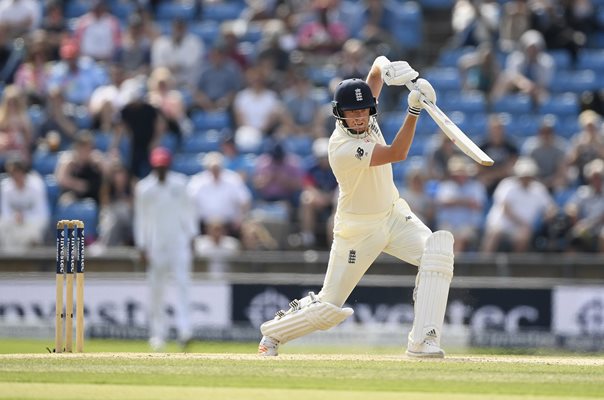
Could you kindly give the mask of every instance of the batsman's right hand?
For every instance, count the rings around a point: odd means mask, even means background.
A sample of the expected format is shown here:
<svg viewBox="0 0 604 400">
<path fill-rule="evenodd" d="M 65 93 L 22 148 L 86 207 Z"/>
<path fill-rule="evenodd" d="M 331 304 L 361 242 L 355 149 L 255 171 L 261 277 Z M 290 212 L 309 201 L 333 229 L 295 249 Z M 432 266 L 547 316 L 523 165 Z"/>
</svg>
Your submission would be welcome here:
<svg viewBox="0 0 604 400">
<path fill-rule="evenodd" d="M 409 108 L 422 110 L 421 109 L 425 106 L 421 100 L 421 96 L 424 95 L 426 99 L 432 102 L 432 103 L 436 103 L 436 94 L 434 89 L 430 83 L 426 79 L 421 78 L 416 81 L 415 86 L 416 88 L 409 93 L 408 98 L 408 104 Z"/>
<path fill-rule="evenodd" d="M 412 80 L 418 77 L 419 73 L 410 66 L 407 62 L 403 61 L 394 61 L 382 66 L 381 69 L 381 73 L 382 79 L 384 83 L 389 86 L 403 86 Z"/>
</svg>

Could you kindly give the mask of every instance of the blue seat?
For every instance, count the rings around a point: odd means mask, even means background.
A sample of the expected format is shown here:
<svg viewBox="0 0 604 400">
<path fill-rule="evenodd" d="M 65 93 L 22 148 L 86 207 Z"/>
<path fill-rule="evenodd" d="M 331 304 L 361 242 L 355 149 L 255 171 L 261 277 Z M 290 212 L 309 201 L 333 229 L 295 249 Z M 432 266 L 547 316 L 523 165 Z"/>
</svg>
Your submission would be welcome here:
<svg viewBox="0 0 604 400">
<path fill-rule="evenodd" d="M 203 20 L 210 20 L 218 22 L 223 22 L 225 21 L 238 19 L 243 10 L 245 9 L 246 5 L 241 3 L 233 2 L 222 2 L 218 3 L 212 3 L 204 4 L 203 11 Z"/>
<path fill-rule="evenodd" d="M 88 12 L 90 8 L 89 2 L 81 0 L 73 0 L 65 3 L 64 16 L 67 20 L 68 19 L 76 18 L 81 16 Z"/>
<path fill-rule="evenodd" d="M 46 189 L 47 197 L 48 202 L 51 214 L 55 213 L 58 200 L 61 190 L 56 180 L 55 174 L 48 174 L 43 176 L 44 181 Z"/>
<path fill-rule="evenodd" d="M 312 154 L 313 139 L 309 136 L 296 135 L 294 136 L 289 136 L 283 139 L 283 145 L 286 150 L 299 156 L 304 157 Z"/>
<path fill-rule="evenodd" d="M 448 94 L 440 97 L 437 100 L 439 107 L 445 111 L 458 111 L 466 113 L 486 113 L 486 100 L 484 95 L 480 92 L 452 92 L 456 94 L 452 95 Z"/>
<path fill-rule="evenodd" d="M 498 113 L 522 114 L 530 112 L 532 106 L 530 97 L 526 95 L 518 94 L 513 94 L 509 95 L 506 95 L 497 100 L 493 104 L 492 111 Z"/>
<path fill-rule="evenodd" d="M 111 3 L 110 8 L 112 14 L 116 16 L 122 23 L 127 23 L 128 19 L 131 14 L 135 12 L 135 8 L 132 2 L 115 1 Z"/>
<path fill-rule="evenodd" d="M 159 20 L 170 21 L 176 19 L 193 20 L 195 17 L 195 9 L 193 5 L 186 3 L 181 3 L 175 2 L 169 1 L 171 2 L 161 2 L 158 6 L 156 12 L 156 18 Z"/>
<path fill-rule="evenodd" d="M 32 163 L 32 168 L 36 171 L 41 175 L 53 174 L 55 170 L 58 160 L 60 153 L 53 153 L 40 151 L 36 151 L 33 156 Z"/>
<path fill-rule="evenodd" d="M 217 129 L 219 130 L 229 128 L 231 127 L 231 119 L 228 113 L 223 111 L 206 112 L 202 111 L 195 111 L 192 116 L 192 121 L 194 126 L 196 130 L 200 131 L 204 131 L 212 129 Z"/>
<path fill-rule="evenodd" d="M 202 161 L 202 155 L 195 153 L 180 153 L 173 156 L 171 168 L 174 171 L 187 175 L 193 175 L 202 171 L 203 170 Z"/>
<path fill-rule="evenodd" d="M 172 153 L 174 153 L 178 151 L 179 145 L 179 139 L 175 134 L 168 132 L 167 132 L 161 136 L 160 141 L 160 145 L 163 147 L 167 148 Z"/>
<path fill-rule="evenodd" d="M 398 43 L 405 49 L 418 49 L 423 42 L 422 27 L 423 18 L 420 7 L 417 2 L 406 2 L 394 8 L 394 24 L 390 28 L 392 35 L 396 38 Z"/>
<path fill-rule="evenodd" d="M 224 139 L 224 135 L 219 132 L 221 131 L 213 130 L 203 132 L 199 132 L 184 138 L 182 146 L 181 152 L 189 154 L 194 153 L 203 153 L 213 151 L 219 151 L 222 143 Z"/>
<path fill-rule="evenodd" d="M 215 21 L 204 21 L 196 23 L 189 25 L 189 32 L 199 37 L 203 41 L 206 46 L 213 46 L 220 35 L 220 24 Z"/>
<path fill-rule="evenodd" d="M 66 205 L 58 204 L 57 207 L 55 217 L 58 220 L 66 219 L 70 220 L 75 219 L 83 221 L 85 225 L 85 237 L 87 240 L 96 238 L 98 225 L 99 212 L 97 204 L 92 200 L 86 199 L 73 202 Z"/>
<path fill-rule="evenodd" d="M 454 0 L 421 0 L 421 4 L 423 8 L 427 9 L 444 10 L 448 10 L 452 9 L 454 2 Z"/>
<path fill-rule="evenodd" d="M 332 65 L 325 66 L 308 66 L 307 72 L 309 79 L 316 85 L 320 86 L 325 87 L 329 86 L 331 80 L 337 76 L 337 69 Z"/>
<path fill-rule="evenodd" d="M 550 86 L 550 90 L 555 93 L 572 92 L 577 93 L 581 93 L 585 91 L 599 90 L 598 84 L 599 85 L 595 72 L 592 70 L 579 70 L 577 71 L 561 71 L 557 72 Z"/>
<path fill-rule="evenodd" d="M 438 91 L 454 90 L 461 91 L 461 85 L 459 73 L 457 68 L 448 67 L 450 68 L 432 68 L 427 70 L 424 74 L 424 78 L 431 82 L 434 88 Z"/>
<path fill-rule="evenodd" d="M 554 60 L 555 65 L 557 70 L 562 70 L 567 69 L 571 67 L 571 59 L 569 51 L 560 49 L 562 50 L 548 50 L 547 52 Z"/>
<path fill-rule="evenodd" d="M 604 50 L 599 49 L 595 50 L 591 49 L 583 49 L 579 54 L 577 66 L 578 69 L 589 69 L 603 71 L 604 69 Z"/>
<path fill-rule="evenodd" d="M 438 57 L 437 65 L 440 67 L 453 67 L 457 68 L 460 57 L 464 55 L 472 52 L 476 50 L 476 48 L 472 46 L 467 46 L 463 47 L 447 49 L 441 51 Z"/>
<path fill-rule="evenodd" d="M 79 108 L 78 106 L 74 115 L 74 121 L 76 125 L 79 129 L 90 129 L 93 124 L 92 117 L 88 111 L 87 111 L 86 107 L 80 106 Z"/>
<path fill-rule="evenodd" d="M 103 152 L 107 152 L 109 149 L 113 140 L 113 133 L 109 132 L 100 132 L 100 131 L 94 133 L 95 148 Z"/>
<path fill-rule="evenodd" d="M 539 114 L 552 114 L 561 116 L 574 115 L 578 115 L 579 111 L 579 102 L 578 95 L 574 93 L 564 93 L 566 94 L 556 95 L 551 97 L 542 104 L 539 108 Z"/>
<path fill-rule="evenodd" d="M 30 119 L 33 126 L 37 128 L 39 128 L 47 119 L 46 111 L 41 107 L 38 105 L 32 105 L 27 109 L 27 113 Z"/>
<path fill-rule="evenodd" d="M 401 126 L 405 116 L 398 112 L 392 112 L 381 115 L 381 119 L 379 124 L 383 135 L 387 143 L 391 143 Z"/>
</svg>

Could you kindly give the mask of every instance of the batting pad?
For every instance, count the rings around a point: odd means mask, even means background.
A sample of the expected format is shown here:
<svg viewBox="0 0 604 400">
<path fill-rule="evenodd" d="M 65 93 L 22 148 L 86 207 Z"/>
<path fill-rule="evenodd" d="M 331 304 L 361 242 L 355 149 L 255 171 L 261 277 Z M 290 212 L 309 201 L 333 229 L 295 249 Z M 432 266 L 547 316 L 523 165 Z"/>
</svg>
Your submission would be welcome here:
<svg viewBox="0 0 604 400">
<path fill-rule="evenodd" d="M 433 233 L 428 237 L 420 264 L 415 290 L 414 321 L 413 328 L 409 336 L 410 344 L 421 344 L 426 338 L 430 338 L 439 346 L 440 338 L 445 314 L 450 283 L 453 276 L 453 265 L 454 261 L 453 246 L 454 241 L 452 233 L 445 231 L 438 231 Z"/>
<path fill-rule="evenodd" d="M 272 320 L 268 321 L 261 325 L 261 331 L 263 335 L 268 336 L 277 340 L 282 344 L 289 341 L 303 336 L 318 330 L 326 330 L 339 324 L 355 312 L 350 308 L 340 308 L 328 303 L 323 302 L 316 297 L 314 293 L 310 292 L 309 295 L 297 301 L 290 302 L 291 308 L 285 313 L 277 313 L 277 316 Z"/>
</svg>

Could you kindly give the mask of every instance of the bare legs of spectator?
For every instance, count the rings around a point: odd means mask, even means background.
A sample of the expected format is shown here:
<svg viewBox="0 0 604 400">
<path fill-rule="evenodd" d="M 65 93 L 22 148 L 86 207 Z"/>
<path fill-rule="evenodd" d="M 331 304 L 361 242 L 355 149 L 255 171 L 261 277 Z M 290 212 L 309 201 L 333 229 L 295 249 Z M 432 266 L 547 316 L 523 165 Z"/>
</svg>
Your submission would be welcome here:
<svg viewBox="0 0 604 400">
<path fill-rule="evenodd" d="M 323 193 L 315 189 L 311 188 L 306 190 L 301 194 L 300 215 L 301 226 L 302 246 L 309 247 L 315 244 L 315 237 L 317 217 L 320 212 L 331 205 L 331 196 Z"/>
</svg>

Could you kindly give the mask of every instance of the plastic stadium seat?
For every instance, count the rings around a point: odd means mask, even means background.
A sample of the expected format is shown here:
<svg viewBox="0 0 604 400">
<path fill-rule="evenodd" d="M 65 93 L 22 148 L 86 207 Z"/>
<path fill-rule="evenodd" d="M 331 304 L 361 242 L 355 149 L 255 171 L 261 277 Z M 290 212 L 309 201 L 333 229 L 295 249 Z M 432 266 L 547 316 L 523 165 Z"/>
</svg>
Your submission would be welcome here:
<svg viewBox="0 0 604 400">
<path fill-rule="evenodd" d="M 322 66 L 309 66 L 307 71 L 309 79 L 316 85 L 325 87 L 329 86 L 330 81 L 337 76 L 337 69 L 332 65 Z"/>
<path fill-rule="evenodd" d="M 197 111 L 192 114 L 192 119 L 195 129 L 203 131 L 211 129 L 221 129 L 230 128 L 231 124 L 231 120 L 229 115 L 227 112 L 219 111 L 211 112 Z"/>
<path fill-rule="evenodd" d="M 55 174 L 48 174 L 43 177 L 46 188 L 47 194 L 47 198 L 51 214 L 54 214 L 55 212 L 59 196 L 61 191 L 56 180 Z"/>
<path fill-rule="evenodd" d="M 437 91 L 455 90 L 460 91 L 461 89 L 461 85 L 459 73 L 457 68 L 433 68 L 429 69 L 423 74 L 425 79 L 427 79 Z"/>
<path fill-rule="evenodd" d="M 580 70 L 578 71 L 561 71 L 557 72 L 550 86 L 550 90 L 555 93 L 571 92 L 578 93 L 586 91 L 599 90 L 599 82 L 594 71 L 590 70 Z"/>
<path fill-rule="evenodd" d="M 565 94 L 553 96 L 544 102 L 539 108 L 540 114 L 553 114 L 559 116 L 563 116 L 572 115 L 576 116 L 579 112 L 579 102 L 578 95 L 573 93 L 565 93 Z"/>
<path fill-rule="evenodd" d="M 53 174 L 55 170 L 58 160 L 60 153 L 51 153 L 39 151 L 36 151 L 33 156 L 32 165 L 33 169 L 41 175 Z"/>
<path fill-rule="evenodd" d="M 179 143 L 179 139 L 175 134 L 168 132 L 167 132 L 161 136 L 160 143 L 161 146 L 166 148 L 171 151 L 170 152 L 174 153 L 178 151 Z"/>
<path fill-rule="evenodd" d="M 401 126 L 404 119 L 404 115 L 400 113 L 396 112 L 382 114 L 379 125 L 381 129 L 383 135 L 387 143 L 391 143 L 395 136 Z"/>
<path fill-rule="evenodd" d="M 126 23 L 130 15 L 135 12 L 135 8 L 133 4 L 128 2 L 118 1 L 114 1 L 109 7 L 111 13 L 115 16 L 122 22 Z"/>
<path fill-rule="evenodd" d="M 557 70 L 562 70 L 567 69 L 571 67 L 571 58 L 569 52 L 565 50 L 548 50 L 547 53 L 554 59 L 555 65 Z"/>
<path fill-rule="evenodd" d="M 423 41 L 422 28 L 423 17 L 419 6 L 416 2 L 410 1 L 396 7 L 395 9 L 394 22 L 390 29 L 393 35 L 402 47 L 408 49 L 416 49 L 420 47 Z"/>
<path fill-rule="evenodd" d="M 81 106 L 77 108 L 74 117 L 74 121 L 76 125 L 79 129 L 90 129 L 93 124 L 92 117 L 88 111 L 87 111 L 86 107 Z"/>
<path fill-rule="evenodd" d="M 103 152 L 107 152 L 109 149 L 111 145 L 113 139 L 113 135 L 112 133 L 104 132 L 95 132 L 94 135 L 95 144 L 95 148 Z"/>
<path fill-rule="evenodd" d="M 27 113 L 34 127 L 39 127 L 46 121 L 47 117 L 46 112 L 43 108 L 38 105 L 32 105 L 27 109 Z"/>
<path fill-rule="evenodd" d="M 156 12 L 156 19 L 161 20 L 170 21 L 174 19 L 178 19 L 193 20 L 195 17 L 195 9 L 193 5 L 189 4 L 182 4 L 175 2 L 170 1 L 168 2 L 161 2 L 158 6 Z"/>
<path fill-rule="evenodd" d="M 493 104 L 492 111 L 498 113 L 521 114 L 530 112 L 532 105 L 531 101 L 529 96 L 518 94 L 513 95 L 506 95 L 497 100 Z"/>
<path fill-rule="evenodd" d="M 446 111 L 458 111 L 466 113 L 475 113 L 477 112 L 482 113 L 486 112 L 486 100 L 484 95 L 480 92 L 446 92 L 449 93 L 456 93 L 454 94 L 448 94 L 438 97 L 437 102 L 440 108 Z"/>
<path fill-rule="evenodd" d="M 437 63 L 438 67 L 453 67 L 457 68 L 460 57 L 464 55 L 472 52 L 476 50 L 476 48 L 471 46 L 466 46 L 464 47 L 454 48 L 450 49 L 446 49 L 440 52 Z"/>
<path fill-rule="evenodd" d="M 204 21 L 189 25 L 189 31 L 193 34 L 198 36 L 203 41 L 206 46 L 212 46 L 216 41 L 220 35 L 220 24 L 215 21 Z"/>
<path fill-rule="evenodd" d="M 324 87 L 317 87 L 312 89 L 311 93 L 311 97 L 321 105 L 328 104 L 332 101 L 332 97 L 330 94 L 328 89 Z"/>
<path fill-rule="evenodd" d="M 219 151 L 224 137 L 219 131 L 215 130 L 196 133 L 185 138 L 184 137 L 181 152 L 184 153 L 203 153 L 213 151 Z"/>
<path fill-rule="evenodd" d="M 597 50 L 587 49 L 583 49 L 579 54 L 577 69 L 588 69 L 597 70 L 600 72 L 604 72 L 604 50 L 599 49 Z"/>
<path fill-rule="evenodd" d="M 203 11 L 203 20 L 210 20 L 220 22 L 237 19 L 245 8 L 245 4 L 238 3 L 234 2 L 227 2 L 223 3 L 212 3 L 204 4 Z"/>
<path fill-rule="evenodd" d="M 594 49 L 600 49 L 604 48 L 604 32 L 595 32 L 588 35 L 586 47 Z"/>
<path fill-rule="evenodd" d="M 55 217 L 57 220 L 66 219 L 75 219 L 83 221 L 85 225 L 85 236 L 87 240 L 97 238 L 97 229 L 99 214 L 98 205 L 92 200 L 86 199 L 84 200 L 76 201 L 66 205 L 58 204 Z"/>
<path fill-rule="evenodd" d="M 305 136 L 297 135 L 295 136 L 289 136 L 283 139 L 283 145 L 286 151 L 293 153 L 301 157 L 304 157 L 312 154 L 312 150 L 313 140 L 310 136 Z"/>
<path fill-rule="evenodd" d="M 455 0 L 421 0 L 421 4 L 423 8 L 428 9 L 450 10 L 453 6 Z"/>
<path fill-rule="evenodd" d="M 172 162 L 171 169 L 174 171 L 182 173 L 186 175 L 193 175 L 203 170 L 202 161 L 202 154 L 189 154 L 181 153 L 174 155 Z"/>
<path fill-rule="evenodd" d="M 578 132 L 580 131 L 580 127 L 578 121 L 577 116 L 566 116 L 568 117 L 562 118 L 557 129 L 557 133 L 563 137 L 569 139 Z"/>
<path fill-rule="evenodd" d="M 64 17 L 67 19 L 77 18 L 89 11 L 90 7 L 87 1 L 79 0 L 73 0 L 66 3 L 64 13 Z"/>
</svg>

